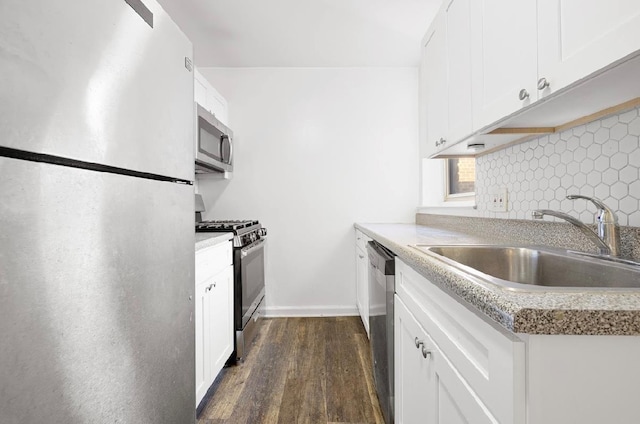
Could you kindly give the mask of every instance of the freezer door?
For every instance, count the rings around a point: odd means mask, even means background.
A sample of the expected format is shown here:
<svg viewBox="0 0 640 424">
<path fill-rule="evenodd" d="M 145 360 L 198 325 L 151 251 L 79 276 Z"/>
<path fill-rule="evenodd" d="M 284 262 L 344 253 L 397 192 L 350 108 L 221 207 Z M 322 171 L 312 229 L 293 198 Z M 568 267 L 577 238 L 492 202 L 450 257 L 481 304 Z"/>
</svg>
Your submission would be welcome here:
<svg viewBox="0 0 640 424">
<path fill-rule="evenodd" d="M 194 337 L 193 308 L 194 280 L 193 186 L 177 184 L 4 158 L 0 158 L 0 285 L 0 420 L 3 424 L 46 423 L 78 424 L 83 423 L 191 423 L 195 422 Z"/>
<path fill-rule="evenodd" d="M 152 28 L 123 0 L 46 1 L 36 0 L 1 0 L 0 5 L 0 65 L 2 80 L 0 87 L 0 146 L 24 150 L 189 180 L 194 179 L 193 133 L 194 129 L 193 74 L 185 65 L 185 57 L 192 58 L 192 44 L 154 0 L 142 0 L 154 15 Z"/>
</svg>

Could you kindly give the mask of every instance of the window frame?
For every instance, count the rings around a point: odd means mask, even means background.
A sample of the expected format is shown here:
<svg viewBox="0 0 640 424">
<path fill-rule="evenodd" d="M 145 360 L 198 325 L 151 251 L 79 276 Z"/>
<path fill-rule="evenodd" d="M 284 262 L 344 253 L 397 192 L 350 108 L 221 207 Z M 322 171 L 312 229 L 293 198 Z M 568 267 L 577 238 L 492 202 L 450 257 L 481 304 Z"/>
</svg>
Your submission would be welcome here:
<svg viewBox="0 0 640 424">
<path fill-rule="evenodd" d="M 449 172 L 450 160 L 459 159 L 461 158 L 447 158 L 442 160 L 445 160 L 444 167 L 444 202 L 474 201 L 476 193 L 475 188 L 477 174 L 474 171 L 474 191 L 470 192 L 458 193 L 450 194 L 450 185 Z M 475 163 L 476 157 L 470 157 Z"/>
</svg>

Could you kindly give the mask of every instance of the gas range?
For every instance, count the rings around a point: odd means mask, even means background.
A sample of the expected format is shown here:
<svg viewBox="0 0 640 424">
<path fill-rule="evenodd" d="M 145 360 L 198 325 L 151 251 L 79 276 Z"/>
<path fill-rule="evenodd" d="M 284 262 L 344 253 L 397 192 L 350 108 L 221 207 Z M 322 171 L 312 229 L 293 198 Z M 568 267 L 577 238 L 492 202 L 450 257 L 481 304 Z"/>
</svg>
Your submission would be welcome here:
<svg viewBox="0 0 640 424">
<path fill-rule="evenodd" d="M 233 246 L 237 248 L 241 248 L 251 244 L 267 235 L 267 230 L 260 224 L 258 220 L 212 220 L 208 221 L 202 221 L 195 224 L 195 232 L 232 232 L 234 235 L 233 242 Z"/>
<path fill-rule="evenodd" d="M 264 307 L 265 285 L 265 249 L 267 230 L 256 220 L 227 220 L 219 221 L 203 221 L 196 223 L 195 228 L 196 232 L 233 232 L 234 304 L 234 323 L 236 332 L 235 353 L 232 357 L 232 362 L 239 360 L 245 356 L 248 347 L 255 338 L 261 325 Z"/>
</svg>

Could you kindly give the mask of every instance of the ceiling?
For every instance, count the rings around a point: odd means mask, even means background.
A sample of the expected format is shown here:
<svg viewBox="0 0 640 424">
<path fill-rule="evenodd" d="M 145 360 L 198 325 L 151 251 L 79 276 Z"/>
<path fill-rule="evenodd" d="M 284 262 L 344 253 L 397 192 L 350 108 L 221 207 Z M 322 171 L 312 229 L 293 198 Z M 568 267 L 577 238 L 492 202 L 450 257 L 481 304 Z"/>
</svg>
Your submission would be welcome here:
<svg viewBox="0 0 640 424">
<path fill-rule="evenodd" d="M 420 41 L 443 0 L 157 0 L 193 42 L 195 64 L 201 67 L 350 67 L 383 66 L 417 66 L 419 61 Z"/>
</svg>

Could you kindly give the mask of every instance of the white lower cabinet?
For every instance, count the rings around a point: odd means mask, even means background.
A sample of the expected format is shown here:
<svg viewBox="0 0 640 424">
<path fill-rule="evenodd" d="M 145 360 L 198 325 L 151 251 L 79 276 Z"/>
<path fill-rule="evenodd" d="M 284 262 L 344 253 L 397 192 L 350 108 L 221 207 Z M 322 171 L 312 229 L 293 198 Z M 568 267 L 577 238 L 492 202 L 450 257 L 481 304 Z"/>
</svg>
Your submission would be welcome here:
<svg viewBox="0 0 640 424">
<path fill-rule="evenodd" d="M 637 384 L 640 379 L 640 336 L 594 335 L 539 335 L 513 334 L 474 313 L 396 257 L 395 336 L 395 415 L 397 424 L 446 424 L 469 423 L 535 424 L 599 423 L 632 424 L 640 422 L 640 404 L 637 400 Z"/>
<path fill-rule="evenodd" d="M 508 337 L 478 317 L 443 292 L 400 260 L 396 259 L 395 336 L 395 417 L 398 424 L 423 424 L 490 423 L 521 424 L 525 422 L 524 343 Z"/>
<path fill-rule="evenodd" d="M 356 302 L 359 313 L 367 334 L 369 337 L 369 282 L 368 269 L 369 265 L 368 256 L 366 245 L 371 239 L 358 230 L 355 230 L 356 240 L 355 239 L 356 267 Z"/>
<path fill-rule="evenodd" d="M 430 357 L 424 358 L 421 351 L 420 346 L 416 346 L 416 340 L 432 344 L 431 339 L 396 295 L 394 307 L 395 385 L 396 402 L 395 409 L 395 423 L 412 423 L 427 422 L 433 406 L 434 367 Z"/>
<path fill-rule="evenodd" d="M 196 406 L 200 403 L 233 351 L 234 347 L 233 296 L 233 267 L 230 263 L 231 251 L 231 243 L 225 243 L 196 254 L 196 283 L 195 320 Z"/>
<path fill-rule="evenodd" d="M 442 352 L 424 328 L 421 327 L 415 318 L 408 310 L 402 301 L 396 298 L 395 313 L 396 360 L 398 365 L 396 369 L 396 423 L 448 424 L 467 423 L 496 423 L 496 419 L 469 386 L 459 372 Z"/>
</svg>

